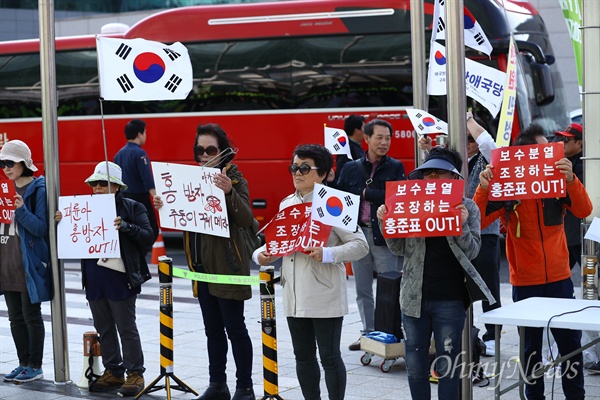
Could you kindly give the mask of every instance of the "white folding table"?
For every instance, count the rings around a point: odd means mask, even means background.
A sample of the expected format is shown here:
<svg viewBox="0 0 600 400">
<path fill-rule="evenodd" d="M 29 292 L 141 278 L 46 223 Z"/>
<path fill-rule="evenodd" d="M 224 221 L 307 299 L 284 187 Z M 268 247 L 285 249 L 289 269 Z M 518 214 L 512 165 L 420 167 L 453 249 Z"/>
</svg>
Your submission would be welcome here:
<svg viewBox="0 0 600 400">
<path fill-rule="evenodd" d="M 499 373 L 500 363 L 500 325 L 510 325 L 517 326 L 519 330 L 519 359 L 524 363 L 524 341 L 523 328 L 528 327 L 543 328 L 547 327 L 550 320 L 549 327 L 578 330 L 600 331 L 600 301 L 572 299 L 549 298 L 533 297 L 515 303 L 509 304 L 488 312 L 481 314 L 478 319 L 480 323 L 495 324 L 495 399 L 518 386 L 521 399 L 525 399 L 524 392 L 525 376 L 521 373 L 518 382 L 501 390 L 499 382 L 502 378 Z M 558 365 L 565 360 L 600 342 L 600 337 L 569 354 L 560 356 L 554 364 Z M 549 365 L 543 370 L 547 370 L 553 366 Z M 542 370 L 537 370 L 532 373 L 537 373 Z"/>
</svg>

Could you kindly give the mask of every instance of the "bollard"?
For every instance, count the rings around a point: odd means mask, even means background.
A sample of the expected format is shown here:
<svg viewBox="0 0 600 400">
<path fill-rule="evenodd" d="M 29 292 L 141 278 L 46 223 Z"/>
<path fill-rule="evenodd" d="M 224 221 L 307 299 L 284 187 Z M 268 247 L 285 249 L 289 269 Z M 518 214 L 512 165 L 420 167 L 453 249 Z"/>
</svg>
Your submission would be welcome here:
<svg viewBox="0 0 600 400">
<path fill-rule="evenodd" d="M 160 365 L 161 371 L 160 375 L 156 378 L 145 388 L 134 397 L 138 399 L 144 394 L 153 392 L 164 388 L 167 392 L 167 399 L 171 399 L 171 389 L 192 393 L 197 396 L 199 394 L 174 375 L 174 366 L 173 357 L 174 353 L 173 330 L 172 274 L 172 259 L 165 256 L 158 257 L 158 266 L 160 298 Z M 156 385 L 164 377 L 165 379 L 165 385 Z M 169 379 L 173 379 L 178 385 L 171 385 Z"/>
<path fill-rule="evenodd" d="M 278 374 L 277 353 L 276 324 L 274 298 L 275 293 L 274 289 L 274 285 L 280 278 L 274 279 L 274 266 L 262 266 L 259 273 L 260 279 L 260 294 L 261 308 L 262 312 L 261 317 L 263 352 L 264 395 L 260 400 L 273 399 L 277 399 L 282 400 L 278 393 Z"/>
<path fill-rule="evenodd" d="M 99 340 L 99 334 L 94 331 L 88 331 L 83 334 L 83 347 L 84 363 L 81 378 L 76 387 L 88 389 L 90 384 L 95 379 L 99 378 L 102 374 L 101 363 L 99 359 L 101 355 L 101 348 Z"/>
</svg>

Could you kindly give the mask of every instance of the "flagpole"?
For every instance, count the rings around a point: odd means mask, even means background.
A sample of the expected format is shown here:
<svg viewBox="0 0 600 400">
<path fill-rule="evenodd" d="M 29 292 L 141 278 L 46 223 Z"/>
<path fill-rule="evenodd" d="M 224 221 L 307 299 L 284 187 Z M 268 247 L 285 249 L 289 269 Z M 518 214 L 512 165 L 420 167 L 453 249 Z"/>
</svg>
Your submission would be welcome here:
<svg viewBox="0 0 600 400">
<path fill-rule="evenodd" d="M 103 98 L 100 97 L 99 100 L 101 116 L 101 125 L 103 140 L 104 151 L 107 180 L 110 183 L 110 177 L 109 172 L 107 146 L 105 128 L 105 124 L 103 108 Z M 110 184 L 108 185 L 109 195 L 111 192 L 111 188 Z"/>
</svg>

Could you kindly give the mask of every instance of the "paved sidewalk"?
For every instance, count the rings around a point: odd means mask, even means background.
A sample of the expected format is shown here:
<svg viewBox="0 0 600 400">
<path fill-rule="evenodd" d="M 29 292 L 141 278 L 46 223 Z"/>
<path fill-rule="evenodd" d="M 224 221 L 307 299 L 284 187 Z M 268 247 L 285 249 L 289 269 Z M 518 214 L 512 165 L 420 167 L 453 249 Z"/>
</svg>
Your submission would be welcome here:
<svg viewBox="0 0 600 400">
<path fill-rule="evenodd" d="M 82 337 L 84 332 L 93 330 L 90 313 L 81 290 L 79 266 L 75 263 L 68 263 L 66 267 L 68 334 L 65 339 L 68 344 L 71 383 L 55 385 L 50 318 L 46 322 L 46 342 L 44 364 L 44 379 L 22 385 L 0 382 L 0 399 L 22 400 L 67 399 L 88 399 L 117 398 L 116 393 L 96 394 L 77 387 L 84 365 Z M 363 352 L 348 350 L 347 346 L 358 338 L 361 322 L 355 302 L 354 278 L 350 277 L 347 282 L 350 301 L 350 313 L 345 317 L 342 338 L 342 351 L 348 374 L 346 400 L 371 399 L 405 399 L 409 397 L 404 360 L 400 359 L 393 364 L 390 371 L 385 373 L 380 370 L 381 359 L 374 355 L 371 365 L 363 366 L 360 361 Z M 182 279 L 174 278 L 173 288 L 174 302 L 174 374 L 201 394 L 208 384 L 208 370 L 206 344 L 200 310 L 196 300 L 191 297 L 190 283 Z M 145 379 L 147 385 L 160 374 L 159 321 L 158 280 L 156 276 L 145 285 L 137 304 L 138 325 L 142 339 L 146 365 Z M 281 312 L 277 317 L 279 383 L 280 397 L 289 400 L 302 399 L 295 371 L 295 366 L 289 333 L 284 317 Z M 263 397 L 262 354 L 259 293 L 256 286 L 253 298 L 246 302 L 246 321 L 253 341 L 254 359 L 254 389 L 258 398 Z M 12 339 L 4 301 L 0 299 L 0 374 L 8 373 L 18 364 Z M 502 340 L 502 362 L 515 361 L 518 351 L 518 335 L 515 327 L 504 326 Z M 586 398 L 600 400 L 600 375 L 590 375 L 586 374 Z M 473 399 L 494 399 L 493 379 L 489 387 L 473 387 Z M 235 389 L 234 363 L 231 354 L 228 364 L 228 383 L 231 390 Z M 167 399 L 167 391 L 163 389 L 142 397 L 144 399 Z M 510 303 L 510 285 L 502 284 L 502 301 L 506 304 Z M 194 399 L 194 395 L 171 390 L 172 399 Z M 554 398 L 564 398 L 559 378 L 554 383 Z M 514 374 L 512 370 L 504 375 L 502 386 L 515 382 Z M 281 286 L 276 286 L 276 308 L 281 309 Z M 476 303 L 474 310 L 476 327 L 483 328 L 476 318 L 481 312 L 481 305 Z M 552 379 L 546 378 L 547 397 L 552 398 Z M 516 390 L 502 397 L 508 400 L 520 398 Z M 50 305 L 46 303 L 43 307 L 44 316 L 50 316 Z M 322 396 L 327 399 L 327 392 L 322 378 Z M 437 388 L 432 384 L 432 398 L 437 398 Z M 490 371 L 493 357 L 485 357 L 482 362 L 490 362 Z M 164 378 L 159 384 L 165 385 Z"/>
</svg>

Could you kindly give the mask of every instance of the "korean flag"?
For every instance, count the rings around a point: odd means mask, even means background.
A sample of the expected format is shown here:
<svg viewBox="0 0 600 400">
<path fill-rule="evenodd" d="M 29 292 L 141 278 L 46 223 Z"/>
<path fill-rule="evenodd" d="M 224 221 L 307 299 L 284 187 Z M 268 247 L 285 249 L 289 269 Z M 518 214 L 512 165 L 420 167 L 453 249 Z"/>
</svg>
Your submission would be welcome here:
<svg viewBox="0 0 600 400">
<path fill-rule="evenodd" d="M 423 110 L 417 109 L 406 109 L 406 112 L 414 128 L 416 133 L 420 135 L 427 134 L 442 134 L 447 135 L 448 131 L 448 127 L 447 123 L 441 120 L 429 113 Z"/>
<path fill-rule="evenodd" d="M 130 40 L 101 37 L 97 37 L 97 45 L 100 88 L 100 95 L 104 100 L 135 101 L 185 99 L 191 90 L 193 85 L 192 67 L 188 52 L 184 45 L 178 42 L 168 46 L 161 43 L 139 39 Z"/>
<path fill-rule="evenodd" d="M 360 201 L 359 196 L 353 194 L 328 187 L 321 184 L 315 184 L 312 205 L 312 219 L 321 223 L 349 231 L 355 231 L 357 226 Z"/>
<path fill-rule="evenodd" d="M 342 154 L 347 156 L 351 161 L 352 159 L 350 148 L 349 140 L 344 130 L 340 129 L 324 127 L 324 146 L 333 154 Z"/>
</svg>

